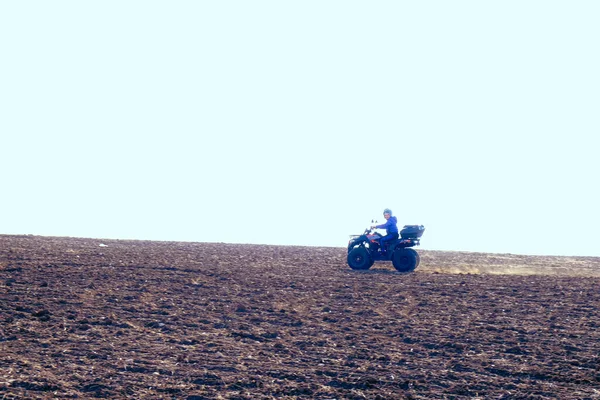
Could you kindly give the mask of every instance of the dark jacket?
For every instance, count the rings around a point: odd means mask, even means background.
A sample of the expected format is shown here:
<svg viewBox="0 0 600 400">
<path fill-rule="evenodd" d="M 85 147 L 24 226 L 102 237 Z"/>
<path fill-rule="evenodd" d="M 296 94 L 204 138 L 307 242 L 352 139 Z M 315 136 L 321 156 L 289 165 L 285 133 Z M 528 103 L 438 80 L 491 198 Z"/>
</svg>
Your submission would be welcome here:
<svg viewBox="0 0 600 400">
<path fill-rule="evenodd" d="M 379 225 L 376 226 L 377 229 L 386 229 L 386 234 L 397 233 L 398 233 L 397 220 L 396 216 L 391 216 L 386 222 L 386 223 Z"/>
</svg>

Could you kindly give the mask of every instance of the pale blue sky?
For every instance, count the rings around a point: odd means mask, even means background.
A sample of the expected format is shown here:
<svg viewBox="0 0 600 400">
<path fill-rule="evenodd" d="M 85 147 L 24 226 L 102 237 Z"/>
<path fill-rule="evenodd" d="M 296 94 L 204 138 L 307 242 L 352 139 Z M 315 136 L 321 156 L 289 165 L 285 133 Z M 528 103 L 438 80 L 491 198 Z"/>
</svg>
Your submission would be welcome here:
<svg viewBox="0 0 600 400">
<path fill-rule="evenodd" d="M 360 232 L 388 206 L 403 224 L 426 224 L 422 248 L 442 250 L 600 256 L 598 194 L 600 111 L 600 1 L 296 1 L 56 1 L 0 2 L 0 121 L 2 178 L 0 233 L 113 238 L 308 245 L 345 246 L 349 234 Z"/>
</svg>

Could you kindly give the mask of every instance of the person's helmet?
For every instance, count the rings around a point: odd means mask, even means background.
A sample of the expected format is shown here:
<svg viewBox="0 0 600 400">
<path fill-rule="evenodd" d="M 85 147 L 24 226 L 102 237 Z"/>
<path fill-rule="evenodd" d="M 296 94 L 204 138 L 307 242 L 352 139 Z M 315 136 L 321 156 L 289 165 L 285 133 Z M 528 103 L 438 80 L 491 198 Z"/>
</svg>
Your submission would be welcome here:
<svg viewBox="0 0 600 400">
<path fill-rule="evenodd" d="M 383 214 L 390 213 L 388 214 L 392 215 L 392 210 L 388 208 L 386 208 L 385 210 L 384 208 Z"/>
</svg>

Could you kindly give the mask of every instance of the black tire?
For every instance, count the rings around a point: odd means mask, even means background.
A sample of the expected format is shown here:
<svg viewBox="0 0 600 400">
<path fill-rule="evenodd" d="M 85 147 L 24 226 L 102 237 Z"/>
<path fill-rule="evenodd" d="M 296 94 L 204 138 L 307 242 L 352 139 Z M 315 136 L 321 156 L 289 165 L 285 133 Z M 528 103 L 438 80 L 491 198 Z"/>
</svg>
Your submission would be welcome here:
<svg viewBox="0 0 600 400">
<path fill-rule="evenodd" d="M 368 251 L 363 247 L 358 247 L 351 250 L 348 255 L 347 260 L 348 264 L 352 270 L 367 270 L 373 265 L 373 261 Z"/>
<path fill-rule="evenodd" d="M 410 248 L 404 248 L 402 249 L 398 249 L 393 253 L 392 258 L 392 262 L 395 269 L 400 272 L 405 273 L 409 273 L 415 270 L 418 265 L 420 261 L 420 257 L 416 251 Z"/>
</svg>

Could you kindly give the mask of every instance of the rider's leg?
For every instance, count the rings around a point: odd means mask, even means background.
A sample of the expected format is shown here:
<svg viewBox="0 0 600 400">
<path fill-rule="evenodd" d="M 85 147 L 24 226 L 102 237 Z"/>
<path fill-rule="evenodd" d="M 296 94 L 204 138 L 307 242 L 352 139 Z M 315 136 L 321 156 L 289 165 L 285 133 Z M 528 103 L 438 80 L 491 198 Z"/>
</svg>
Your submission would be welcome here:
<svg viewBox="0 0 600 400">
<path fill-rule="evenodd" d="M 387 246 L 388 242 L 398 239 L 399 236 L 398 233 L 393 233 L 385 236 L 380 239 L 381 252 L 384 254 L 387 252 Z"/>
<path fill-rule="evenodd" d="M 384 255 L 386 253 L 387 249 L 387 242 L 392 239 L 392 236 L 390 235 L 386 235 L 379 239 L 381 251 Z"/>
</svg>

